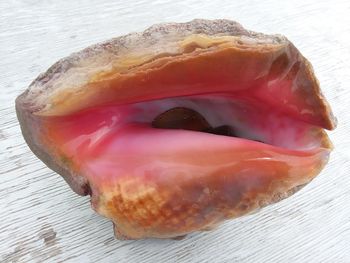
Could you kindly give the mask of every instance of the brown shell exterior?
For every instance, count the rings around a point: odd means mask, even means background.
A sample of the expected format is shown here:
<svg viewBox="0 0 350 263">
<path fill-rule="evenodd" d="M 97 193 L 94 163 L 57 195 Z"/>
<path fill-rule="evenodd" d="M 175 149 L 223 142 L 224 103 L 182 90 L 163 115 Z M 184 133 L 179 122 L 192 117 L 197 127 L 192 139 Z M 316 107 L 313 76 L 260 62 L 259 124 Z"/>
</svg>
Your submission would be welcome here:
<svg viewBox="0 0 350 263">
<path fill-rule="evenodd" d="M 84 177 L 77 174 L 73 173 L 67 165 L 61 160 L 56 159 L 50 152 L 48 148 L 39 138 L 42 129 L 41 122 L 40 118 L 34 115 L 31 110 L 32 105 L 26 103 L 25 99 L 26 91 L 23 94 L 16 98 L 16 108 L 17 118 L 18 118 L 23 136 L 26 142 L 34 154 L 42 161 L 51 169 L 61 175 L 72 189 L 75 192 L 80 195 L 84 196 L 90 193 L 90 189 L 86 179 Z"/>
</svg>

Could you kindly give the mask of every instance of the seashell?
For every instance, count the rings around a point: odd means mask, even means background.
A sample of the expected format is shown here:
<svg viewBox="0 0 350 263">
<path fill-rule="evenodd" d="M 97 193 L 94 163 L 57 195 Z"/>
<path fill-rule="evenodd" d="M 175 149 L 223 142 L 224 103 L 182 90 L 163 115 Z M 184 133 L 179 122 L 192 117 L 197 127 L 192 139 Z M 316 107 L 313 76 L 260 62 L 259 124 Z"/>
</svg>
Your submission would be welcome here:
<svg viewBox="0 0 350 263">
<path fill-rule="evenodd" d="M 227 20 L 197 20 L 186 23 L 172 23 L 155 25 L 141 33 L 133 33 L 92 46 L 59 61 L 38 77 L 16 101 L 16 108 L 23 135 L 32 151 L 49 167 L 61 175 L 75 192 L 81 195 L 90 195 L 93 209 L 113 221 L 116 237 L 121 239 L 164 238 L 177 238 L 194 231 L 207 230 L 225 220 L 241 216 L 290 196 L 318 175 L 327 162 L 332 146 L 324 129 L 334 130 L 336 121 L 326 100 L 322 94 L 311 65 L 288 39 L 280 35 L 267 35 L 246 30 L 238 23 Z"/>
</svg>

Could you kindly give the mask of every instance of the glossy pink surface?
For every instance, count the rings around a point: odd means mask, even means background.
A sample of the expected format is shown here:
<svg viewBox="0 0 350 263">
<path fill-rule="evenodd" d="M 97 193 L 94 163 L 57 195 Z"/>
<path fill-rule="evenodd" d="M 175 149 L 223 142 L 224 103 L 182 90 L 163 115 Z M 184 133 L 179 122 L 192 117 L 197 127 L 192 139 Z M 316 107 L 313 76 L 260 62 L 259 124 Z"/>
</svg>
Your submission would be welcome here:
<svg viewBox="0 0 350 263">
<path fill-rule="evenodd" d="M 325 136 L 321 129 L 289 117 L 282 113 L 272 111 L 269 107 L 256 101 L 218 96 L 194 96 L 165 99 L 125 105 L 96 108 L 75 115 L 50 119 L 50 134 L 60 145 L 60 149 L 64 155 L 78 165 L 80 170 L 92 181 L 97 184 L 125 174 L 141 175 L 151 169 L 155 175 L 160 176 L 171 171 L 175 173 L 197 174 L 230 167 L 244 160 L 277 160 L 282 161 L 292 167 L 297 167 L 315 158 L 327 159 L 328 151 L 322 145 Z M 223 136 L 193 131 L 157 129 L 151 127 L 150 123 L 157 115 L 175 106 L 180 106 L 192 108 L 202 114 L 213 127 L 219 126 L 224 124 L 231 125 L 238 136 L 243 138 Z M 299 163 L 295 163 L 295 158 L 298 158 Z"/>
</svg>

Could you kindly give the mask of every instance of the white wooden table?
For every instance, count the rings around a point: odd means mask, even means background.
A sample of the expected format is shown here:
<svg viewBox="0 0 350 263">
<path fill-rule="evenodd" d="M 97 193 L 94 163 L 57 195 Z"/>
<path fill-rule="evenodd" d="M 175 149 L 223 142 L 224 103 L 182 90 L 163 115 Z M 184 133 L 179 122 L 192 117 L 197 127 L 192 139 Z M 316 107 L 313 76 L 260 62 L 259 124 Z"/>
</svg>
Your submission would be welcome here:
<svg viewBox="0 0 350 263">
<path fill-rule="evenodd" d="M 189 1 L 155 0 L 103 1 L 98 0 L 80 1 L 44 1 L 25 0 L 21 1 L 0 1 L 0 262 L 193 262 L 350 262 L 350 0 L 325 1 L 317 0 L 289 1 L 235 1 L 231 0 Z M 324 92 L 339 120 L 338 128 L 329 134 L 335 146 L 330 163 L 318 178 L 294 196 L 277 204 L 264 209 L 256 214 L 227 222 L 213 232 L 192 234 L 182 241 L 165 240 L 119 241 L 114 239 L 111 223 L 91 211 L 88 197 L 79 197 L 71 191 L 61 177 L 50 170 L 32 154 L 22 138 L 15 115 L 14 98 L 26 88 L 33 79 L 58 59 L 91 44 L 132 31 L 140 31 L 153 24 L 166 21 L 186 21 L 194 18 L 227 18 L 239 21 L 247 28 L 268 33 L 282 33 L 289 37 L 302 52 L 312 62 Z"/>
</svg>

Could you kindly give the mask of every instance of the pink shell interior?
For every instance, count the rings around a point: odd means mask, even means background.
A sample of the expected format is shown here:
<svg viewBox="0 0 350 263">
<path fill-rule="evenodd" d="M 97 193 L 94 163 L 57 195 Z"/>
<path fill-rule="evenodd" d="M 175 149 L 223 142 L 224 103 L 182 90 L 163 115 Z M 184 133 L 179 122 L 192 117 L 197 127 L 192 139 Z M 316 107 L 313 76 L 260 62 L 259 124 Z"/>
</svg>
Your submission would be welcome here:
<svg viewBox="0 0 350 263">
<path fill-rule="evenodd" d="M 59 141 L 61 151 L 72 161 L 77 164 L 90 181 L 96 184 L 107 184 L 114 177 L 126 174 L 134 175 L 143 174 L 147 171 L 152 171 L 159 176 L 172 170 L 177 173 L 181 171 L 187 174 L 204 173 L 203 169 L 220 169 L 240 160 L 245 152 L 252 161 L 258 158 L 274 159 L 278 154 L 287 164 L 296 156 L 308 156 L 317 155 L 322 151 L 326 160 L 329 152 L 325 144 L 326 136 L 322 129 L 295 119 L 285 114 L 271 109 L 268 105 L 244 98 L 225 96 L 221 94 L 203 95 L 169 98 L 115 106 L 107 106 L 91 109 L 74 115 L 50 119 L 55 127 L 50 129 Z M 195 110 L 203 116 L 214 127 L 222 125 L 231 125 L 238 137 L 223 136 L 195 131 L 158 129 L 152 128 L 151 123 L 155 117 L 165 111 L 175 107 L 187 107 Z M 208 164 L 208 160 L 218 158 L 213 167 Z"/>
</svg>

